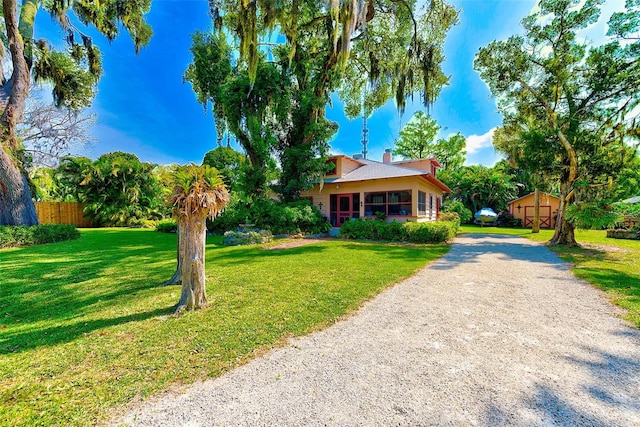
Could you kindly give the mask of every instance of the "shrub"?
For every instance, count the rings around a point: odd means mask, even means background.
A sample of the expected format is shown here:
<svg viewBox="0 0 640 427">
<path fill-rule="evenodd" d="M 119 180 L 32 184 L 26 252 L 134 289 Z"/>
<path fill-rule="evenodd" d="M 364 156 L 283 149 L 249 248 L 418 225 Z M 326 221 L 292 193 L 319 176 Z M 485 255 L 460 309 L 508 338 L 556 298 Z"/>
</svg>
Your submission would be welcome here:
<svg viewBox="0 0 640 427">
<path fill-rule="evenodd" d="M 629 217 L 640 217 L 640 203 L 633 204 L 629 203 L 617 203 L 613 205 L 615 210 L 622 215 Z"/>
<path fill-rule="evenodd" d="M 340 227 L 340 232 L 343 237 L 353 239 L 379 240 L 392 241 L 401 241 L 405 240 L 406 233 L 402 224 L 398 222 L 394 221 L 388 223 L 377 219 L 366 218 L 351 220 L 346 222 Z"/>
<path fill-rule="evenodd" d="M 74 225 L 62 224 L 45 224 L 28 227 L 26 226 L 0 226 L 0 248 L 34 245 L 59 242 L 76 239 L 80 237 L 80 233 Z"/>
<path fill-rule="evenodd" d="M 441 222 L 450 223 L 453 228 L 453 236 L 454 238 L 457 234 L 461 224 L 459 215 L 455 212 L 449 212 L 445 213 L 441 213 L 438 222 Z"/>
<path fill-rule="evenodd" d="M 521 227 L 522 225 L 522 221 L 520 218 L 516 218 L 508 212 L 503 211 L 499 213 L 498 220 L 498 224 L 503 226 L 510 227 Z"/>
<path fill-rule="evenodd" d="M 577 228 L 586 230 L 591 229 L 601 229 L 613 227 L 615 223 L 622 219 L 622 215 L 615 209 L 613 205 L 609 205 L 601 202 L 594 202 L 592 203 L 577 203 L 568 207 L 566 213 L 566 219 Z"/>
<path fill-rule="evenodd" d="M 446 201 L 448 202 L 443 203 L 441 217 L 443 213 L 457 213 L 459 217 L 459 221 L 462 223 L 469 223 L 473 220 L 473 215 L 472 211 L 465 207 L 463 203 L 459 201 L 450 202 Z"/>
<path fill-rule="evenodd" d="M 164 233 L 176 233 L 177 231 L 177 223 L 175 219 L 166 219 L 164 220 L 158 221 L 156 227 L 156 231 Z"/>
<path fill-rule="evenodd" d="M 401 223 L 394 221 L 389 223 L 373 219 L 367 218 L 347 221 L 340 227 L 340 232 L 343 237 L 351 239 L 381 240 L 392 241 L 406 241 L 414 243 L 433 243 L 446 241 L 452 239 L 456 234 L 460 223 L 456 221 L 442 221 L 418 223 L 409 222 Z"/>
<path fill-rule="evenodd" d="M 241 224 L 249 222 L 261 229 L 269 230 L 274 234 L 285 234 L 308 233 L 315 234 L 328 232 L 331 227 L 326 218 L 322 216 L 321 212 L 307 200 L 302 200 L 285 204 L 268 198 L 255 200 L 252 204 L 238 201 L 227 207 L 223 214 L 208 224 L 209 229 L 218 233 L 223 233 L 229 230 L 235 230 Z"/>
<path fill-rule="evenodd" d="M 407 241 L 414 243 L 435 243 L 448 241 L 456 236 L 458 225 L 457 223 L 449 221 L 437 221 L 435 222 L 411 223 L 405 223 L 405 228 L 407 232 Z"/>
<path fill-rule="evenodd" d="M 129 222 L 129 227 L 136 228 L 156 228 L 157 226 L 157 221 L 149 219 L 131 219 Z"/>
<path fill-rule="evenodd" d="M 273 239 L 273 235 L 268 230 L 257 230 L 253 231 L 228 231 L 224 233 L 224 237 L 223 244 L 227 246 L 231 246 L 248 245 L 266 243 Z"/>
<path fill-rule="evenodd" d="M 459 214 L 456 212 L 442 212 L 437 220 L 442 221 L 447 221 L 454 222 L 460 225 L 461 221 Z"/>
</svg>

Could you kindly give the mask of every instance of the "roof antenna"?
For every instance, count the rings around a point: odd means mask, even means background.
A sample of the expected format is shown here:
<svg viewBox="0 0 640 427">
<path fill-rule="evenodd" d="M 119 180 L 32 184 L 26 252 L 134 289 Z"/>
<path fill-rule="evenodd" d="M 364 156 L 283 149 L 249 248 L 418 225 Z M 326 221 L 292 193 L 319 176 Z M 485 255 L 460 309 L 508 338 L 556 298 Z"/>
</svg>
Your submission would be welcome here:
<svg viewBox="0 0 640 427">
<path fill-rule="evenodd" d="M 367 150 L 368 140 L 368 133 L 369 131 L 367 127 L 367 120 L 366 113 L 363 112 L 363 120 L 362 141 L 363 149 L 362 151 L 363 159 L 367 159 L 368 149 Z"/>
</svg>

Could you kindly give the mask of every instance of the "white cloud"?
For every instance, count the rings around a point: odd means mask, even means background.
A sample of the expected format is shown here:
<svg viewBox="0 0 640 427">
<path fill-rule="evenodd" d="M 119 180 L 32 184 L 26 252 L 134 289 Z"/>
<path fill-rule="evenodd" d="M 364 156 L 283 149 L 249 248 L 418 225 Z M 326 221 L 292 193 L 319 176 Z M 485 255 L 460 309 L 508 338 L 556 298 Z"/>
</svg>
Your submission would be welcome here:
<svg viewBox="0 0 640 427">
<path fill-rule="evenodd" d="M 496 128 L 494 127 L 484 134 L 482 135 L 471 135 L 467 137 L 466 142 L 466 151 L 469 155 L 477 152 L 485 148 L 492 147 L 492 140 L 493 134 Z"/>
</svg>

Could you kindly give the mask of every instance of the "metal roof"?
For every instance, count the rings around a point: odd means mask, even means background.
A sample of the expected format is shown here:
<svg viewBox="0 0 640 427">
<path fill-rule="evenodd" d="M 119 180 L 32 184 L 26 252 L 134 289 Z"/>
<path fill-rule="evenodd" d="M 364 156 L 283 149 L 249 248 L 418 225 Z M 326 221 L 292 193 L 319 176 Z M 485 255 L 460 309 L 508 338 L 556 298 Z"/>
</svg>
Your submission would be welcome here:
<svg viewBox="0 0 640 427">
<path fill-rule="evenodd" d="M 345 182 L 399 177 L 418 176 L 429 173 L 421 170 L 394 165 L 390 163 L 385 163 L 362 159 L 357 161 L 364 164 L 343 177 L 336 179 L 336 182 Z"/>
<path fill-rule="evenodd" d="M 363 165 L 342 177 L 332 180 L 333 183 L 341 183 L 381 179 L 397 178 L 404 177 L 422 177 L 446 192 L 450 192 L 450 189 L 427 171 L 410 168 L 393 164 L 363 159 L 357 159 Z"/>
</svg>

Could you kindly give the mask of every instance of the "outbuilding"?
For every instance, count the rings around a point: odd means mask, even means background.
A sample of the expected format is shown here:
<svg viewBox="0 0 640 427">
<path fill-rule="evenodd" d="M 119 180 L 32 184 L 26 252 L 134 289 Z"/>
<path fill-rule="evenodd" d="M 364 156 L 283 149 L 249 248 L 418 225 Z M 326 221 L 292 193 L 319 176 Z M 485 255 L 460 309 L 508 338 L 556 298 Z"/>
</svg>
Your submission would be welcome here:
<svg viewBox="0 0 640 427">
<path fill-rule="evenodd" d="M 508 210 L 511 215 L 521 220 L 523 227 L 527 228 L 532 227 L 534 218 L 534 208 L 535 210 L 534 199 L 535 193 L 531 193 L 508 203 Z M 540 192 L 540 228 L 554 228 L 559 206 L 559 198 L 548 193 Z"/>
</svg>

